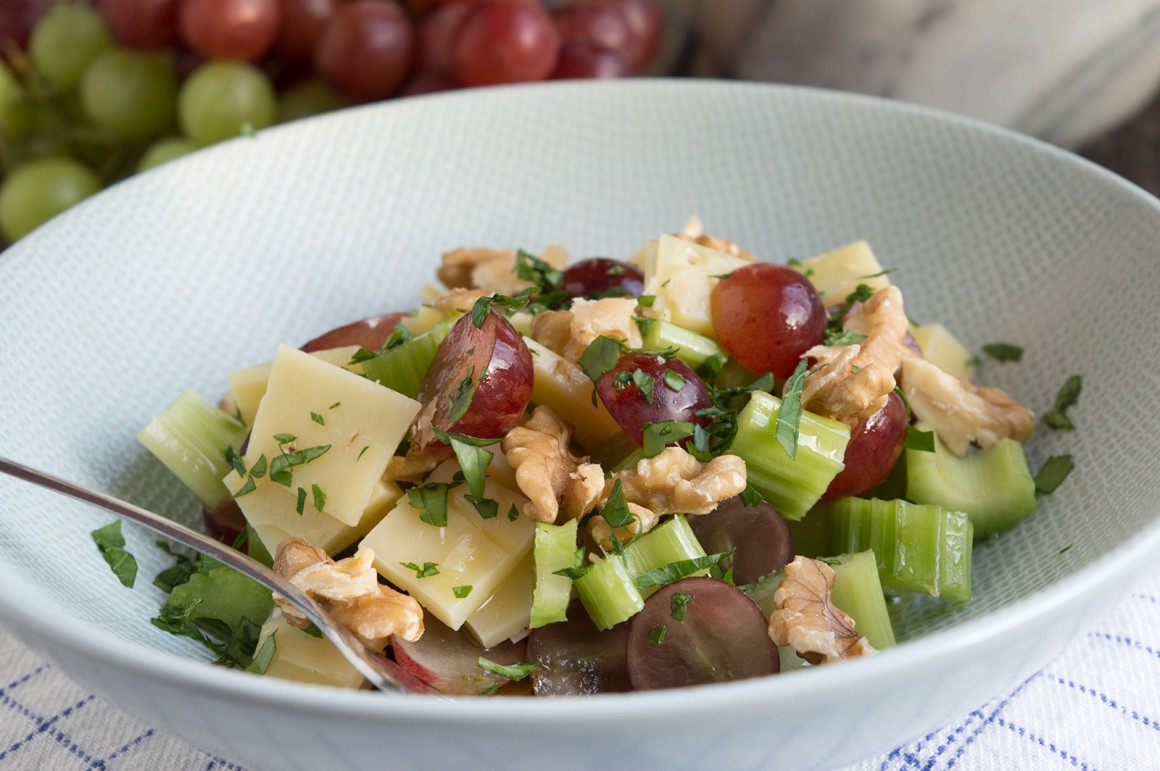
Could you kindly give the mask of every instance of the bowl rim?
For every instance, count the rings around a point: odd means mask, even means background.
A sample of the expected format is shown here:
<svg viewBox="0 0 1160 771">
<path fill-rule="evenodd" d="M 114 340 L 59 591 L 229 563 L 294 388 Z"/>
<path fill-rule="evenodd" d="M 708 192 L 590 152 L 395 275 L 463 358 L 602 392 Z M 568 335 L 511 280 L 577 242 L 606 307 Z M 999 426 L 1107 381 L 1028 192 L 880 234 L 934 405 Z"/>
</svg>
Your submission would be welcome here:
<svg viewBox="0 0 1160 771">
<path fill-rule="evenodd" d="M 553 698 L 545 699 L 504 699 L 500 708 L 493 699 L 405 696 L 389 699 L 374 691 L 356 691 L 262 678 L 130 642 L 96 629 L 81 639 L 67 616 L 56 608 L 25 608 L 9 593 L 0 593 L 0 619 L 20 635 L 40 639 L 51 647 L 117 669 L 134 672 L 185 690 L 243 703 L 293 709 L 305 713 L 325 712 L 339 716 L 421 720 L 435 718 L 482 724 L 514 718 L 532 722 L 603 722 L 616 717 L 640 719 L 643 714 L 663 718 L 685 709 L 683 694 L 697 693 L 698 709 L 759 707 L 783 700 L 800 705 L 813 697 L 831 699 L 836 690 L 914 677 L 917 672 L 942 670 L 946 656 L 971 655 L 1044 622 L 1060 609 L 1123 585 L 1148 564 L 1160 546 L 1160 514 L 1133 536 L 1077 571 L 1002 608 L 950 628 L 939 630 L 875 656 L 812 672 L 671 690 Z M 396 102 L 370 104 L 265 130 L 274 132 L 301 131 L 312 121 L 343 120 L 343 114 L 372 110 L 423 111 L 425 105 L 448 101 L 520 99 L 546 89 L 588 91 L 629 89 L 690 94 L 703 89 L 730 89 L 749 92 L 756 99 L 776 100 L 787 94 L 803 96 L 819 105 L 848 103 L 861 109 L 935 122 L 1021 146 L 1094 178 L 1160 213 L 1160 201 L 1136 185 L 1082 157 L 1013 130 L 928 107 L 871 96 L 805 86 L 699 79 L 642 78 L 603 82 L 538 83 L 426 95 Z M 40 237 L 39 229 L 2 253 L 9 261 L 23 259 Z M 103 193 L 74 208 L 86 207 L 107 195 Z M 197 163 L 197 158 L 181 158 L 176 164 Z M 220 150 L 221 146 L 200 151 L 198 157 Z M 132 178 L 113 187 L 134 183 Z"/>
</svg>

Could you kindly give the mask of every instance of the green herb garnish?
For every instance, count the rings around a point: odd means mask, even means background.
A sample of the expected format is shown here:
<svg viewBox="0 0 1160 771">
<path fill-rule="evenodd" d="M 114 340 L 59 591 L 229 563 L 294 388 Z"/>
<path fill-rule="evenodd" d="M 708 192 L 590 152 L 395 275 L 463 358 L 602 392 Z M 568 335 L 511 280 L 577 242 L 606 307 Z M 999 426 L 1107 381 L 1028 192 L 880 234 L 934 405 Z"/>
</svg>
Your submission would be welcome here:
<svg viewBox="0 0 1160 771">
<path fill-rule="evenodd" d="M 399 563 L 404 567 L 415 572 L 417 578 L 421 579 L 439 574 L 438 564 L 431 562 L 424 562 L 422 566 L 412 562 Z"/>
<path fill-rule="evenodd" d="M 641 574 L 636 579 L 636 587 L 641 590 L 649 588 L 662 586 L 690 575 L 701 570 L 709 569 L 734 553 L 730 551 L 672 562 Z"/>
<path fill-rule="evenodd" d="M 1074 468 L 1074 462 L 1070 455 L 1050 456 L 1035 476 L 1035 485 L 1037 493 L 1052 494 L 1068 476 Z"/>
<path fill-rule="evenodd" d="M 1053 408 L 1044 414 L 1041 418 L 1042 423 L 1053 429 L 1060 430 L 1074 430 L 1075 426 L 1066 413 L 1069 409 L 1077 404 L 1082 390 L 1082 383 L 1081 376 L 1077 374 L 1069 377 L 1062 386 L 1057 394 Z"/>
<path fill-rule="evenodd" d="M 670 613 L 672 618 L 677 621 L 682 623 L 685 619 L 688 605 L 694 601 L 694 596 L 684 593 L 673 593 L 670 599 Z"/>
<path fill-rule="evenodd" d="M 475 385 L 473 378 L 475 369 L 473 365 L 458 387 L 450 402 L 447 418 L 449 422 L 453 423 L 461 419 L 466 413 L 469 408 L 475 392 Z"/>
<path fill-rule="evenodd" d="M 983 345 L 982 350 L 985 354 L 994 359 L 1001 362 L 1020 362 L 1024 351 L 1022 347 L 1007 343 L 999 342 Z"/>
<path fill-rule="evenodd" d="M 647 422 L 643 424 L 642 429 L 643 438 L 642 447 L 644 457 L 648 458 L 656 456 L 669 444 L 676 442 L 694 433 L 694 423 L 687 421 L 665 421 L 657 423 Z"/>
<path fill-rule="evenodd" d="M 806 374 L 807 363 L 803 358 L 798 364 L 793 374 L 788 381 L 779 411 L 776 428 L 776 439 L 778 443 L 791 459 L 796 457 L 797 446 L 802 408 L 801 398 L 803 385 Z"/>
<path fill-rule="evenodd" d="M 505 678 L 511 681 L 518 681 L 522 680 L 538 669 L 539 665 L 535 663 L 526 662 L 510 665 L 504 665 L 489 660 L 480 656 L 477 661 L 477 666 L 485 671 Z"/>
<path fill-rule="evenodd" d="M 121 520 L 117 520 L 90 533 L 92 538 L 102 556 L 122 585 L 131 589 L 134 585 L 138 569 L 137 561 L 134 556 L 124 548 L 126 544 L 121 527 Z"/>
</svg>

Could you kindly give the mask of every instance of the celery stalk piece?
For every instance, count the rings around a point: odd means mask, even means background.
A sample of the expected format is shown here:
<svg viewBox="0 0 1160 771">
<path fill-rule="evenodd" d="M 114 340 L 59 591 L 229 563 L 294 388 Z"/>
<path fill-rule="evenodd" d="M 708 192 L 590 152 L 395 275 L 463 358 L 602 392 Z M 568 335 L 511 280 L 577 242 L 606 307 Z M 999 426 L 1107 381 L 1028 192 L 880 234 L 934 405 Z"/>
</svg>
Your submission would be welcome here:
<svg viewBox="0 0 1160 771">
<path fill-rule="evenodd" d="M 246 437 L 246 429 L 241 422 L 217 408 L 191 389 L 180 394 L 163 412 L 159 414 L 137 435 L 140 442 L 209 508 L 214 508 L 231 495 L 222 481 L 232 468 L 226 460 L 226 451 L 232 448 L 236 453 Z"/>
<path fill-rule="evenodd" d="M 885 501 L 877 499 L 842 498 L 826 505 L 833 529 L 834 551 L 858 552 L 870 549 L 875 553 L 882 587 L 888 590 L 920 592 L 954 601 L 967 601 L 971 595 L 971 563 L 973 527 L 966 514 L 946 510 L 938 506 L 915 504 L 900 500 Z"/>
<path fill-rule="evenodd" d="M 697 540 L 684 516 L 676 515 L 651 530 L 625 547 L 623 551 L 624 559 L 628 569 L 634 580 L 643 574 L 669 564 L 706 556 L 706 552 Z M 646 598 L 660 587 L 640 588 L 641 595 Z M 706 575 L 709 569 L 703 569 L 689 575 Z"/>
<path fill-rule="evenodd" d="M 644 607 L 644 601 L 635 584 L 635 578 L 629 570 L 623 555 L 609 554 L 603 559 L 599 559 L 589 565 L 587 573 L 573 581 L 580 599 L 595 625 L 602 630 L 607 630 L 636 614 Z"/>
<path fill-rule="evenodd" d="M 566 620 L 566 614 L 571 595 L 572 579 L 554 572 L 574 566 L 576 557 L 578 520 L 573 519 L 562 525 L 555 525 L 547 523 L 537 523 L 534 539 L 533 553 L 535 564 L 535 581 L 531 610 L 530 627 L 535 628 Z"/>
<path fill-rule="evenodd" d="M 418 395 L 420 385 L 435 356 L 440 344 L 458 319 L 454 318 L 440 322 L 428 331 L 363 362 L 363 375 L 389 388 L 412 398 Z"/>
<path fill-rule="evenodd" d="M 844 453 L 850 437 L 849 427 L 839 422 L 803 411 L 800 420 L 796 456 L 791 458 L 777 441 L 776 434 L 781 401 L 768 393 L 754 392 L 750 401 L 738 416 L 738 430 L 729 451 L 746 461 L 749 484 L 759 492 L 789 520 L 801 519 L 820 498 L 836 475 L 842 470 Z"/>
<path fill-rule="evenodd" d="M 694 370 L 712 356 L 727 357 L 723 349 L 714 340 L 664 320 L 657 319 L 648 321 L 644 332 L 642 350 L 647 351 L 664 351 L 671 348 L 676 348 L 676 355 Z"/>
<path fill-rule="evenodd" d="M 881 650 L 896 644 L 879 576 L 874 552 L 869 550 L 851 554 L 844 554 L 827 562 L 835 572 L 835 582 L 831 597 L 833 604 L 850 615 L 854 621 L 857 632 L 867 639 L 874 648 Z"/>
<path fill-rule="evenodd" d="M 1033 511 L 1036 506 L 1035 483 L 1027 463 L 1022 444 L 1006 437 L 985 450 L 963 457 L 955 456 L 936 437 L 934 453 L 906 449 L 907 498 L 918 503 L 937 504 L 947 509 L 965 512 L 974 525 L 976 537 L 982 537 L 1009 529 Z"/>
</svg>

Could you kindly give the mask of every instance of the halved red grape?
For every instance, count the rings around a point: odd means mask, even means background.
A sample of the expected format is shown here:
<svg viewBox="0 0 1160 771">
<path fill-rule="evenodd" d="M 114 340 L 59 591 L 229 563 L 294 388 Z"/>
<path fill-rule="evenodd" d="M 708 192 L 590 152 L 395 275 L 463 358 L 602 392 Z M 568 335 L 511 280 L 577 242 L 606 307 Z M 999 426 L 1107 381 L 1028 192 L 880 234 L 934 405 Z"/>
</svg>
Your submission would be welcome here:
<svg viewBox="0 0 1160 771">
<path fill-rule="evenodd" d="M 634 688 L 640 690 L 668 688 L 736 680 L 773 674 L 780 672 L 779 652 L 769 636 L 765 615 L 750 597 L 729 583 L 709 577 L 690 577 L 668 584 L 649 597 L 640 613 L 629 620 L 626 652 L 629 677 Z"/>
<path fill-rule="evenodd" d="M 99 0 L 99 7 L 114 38 L 122 45 L 139 50 L 153 50 L 175 47 L 179 41 L 178 22 L 178 0 Z"/>
<path fill-rule="evenodd" d="M 687 517 L 689 524 L 698 541 L 709 554 L 734 550 L 733 556 L 723 561 L 722 568 L 732 568 L 734 583 L 738 585 L 750 584 L 767 575 L 781 569 L 793 559 L 792 543 L 788 525 L 776 508 L 764 500 L 755 507 L 748 507 L 739 495 L 720 502 L 715 510 L 707 514 Z"/>
<path fill-rule="evenodd" d="M 561 48 L 556 68 L 552 75 L 554 80 L 576 79 L 620 78 L 632 74 L 631 68 L 621 56 L 613 52 L 598 48 L 588 43 L 572 42 L 564 44 Z"/>
<path fill-rule="evenodd" d="M 710 309 L 715 333 L 719 341 L 738 362 L 758 373 L 772 372 L 776 377 L 783 378 L 791 375 L 803 352 L 822 341 L 827 322 L 826 312 L 812 284 L 801 274 L 789 267 L 771 263 L 755 263 L 738 269 L 720 280 L 711 292 Z"/>
<path fill-rule="evenodd" d="M 627 624 L 620 624 L 606 631 L 598 630 L 579 601 L 574 601 L 568 609 L 567 620 L 531 630 L 528 640 L 527 653 L 529 660 L 540 665 L 532 674 L 534 693 L 539 696 L 564 696 L 631 691 L 626 665 L 625 650 L 627 636 Z"/>
<path fill-rule="evenodd" d="M 281 22 L 274 48 L 279 58 L 289 62 L 309 62 L 312 58 L 325 26 L 331 16 L 339 4 L 339 0 L 280 0 L 281 14 Z"/>
<path fill-rule="evenodd" d="M 542 80 L 550 76 L 555 67 L 560 41 L 550 16 L 541 6 L 510 0 L 497 0 L 474 6 L 464 20 L 457 36 L 454 57 L 454 69 L 459 80 L 470 87 Z"/>
<path fill-rule="evenodd" d="M 433 429 L 485 438 L 503 437 L 517 425 L 529 402 L 533 386 L 534 370 L 531 355 L 520 334 L 506 319 L 490 311 L 482 326 L 476 328 L 469 313 L 458 320 L 441 344 L 431 365 L 420 386 L 418 400 L 423 406 L 412 442 L 421 447 L 433 447 L 440 443 Z"/>
<path fill-rule="evenodd" d="M 823 496 L 823 500 L 833 500 L 841 497 L 861 495 L 882 483 L 890 473 L 901 454 L 906 436 L 906 407 L 898 392 L 891 392 L 885 406 L 858 424 L 852 431 L 844 456 L 845 467 L 831 482 Z"/>
<path fill-rule="evenodd" d="M 696 412 L 712 405 L 707 386 L 689 366 L 679 359 L 669 359 L 653 354 L 630 353 L 621 357 L 615 368 L 602 376 L 597 383 L 598 395 L 613 417 L 631 438 L 640 445 L 643 441 L 643 427 L 645 423 L 660 423 L 668 421 L 683 421 L 706 424 L 708 419 L 697 417 Z"/>
<path fill-rule="evenodd" d="M 385 3 L 374 0 L 355 0 L 338 8 L 330 18 L 318 43 L 314 60 L 317 71 L 341 94 L 354 101 L 367 102 L 385 98 L 396 91 L 408 74 L 413 56 L 414 34 L 411 22 L 401 7 L 392 2 Z"/>
<path fill-rule="evenodd" d="M 576 262 L 563 271 L 561 289 L 568 294 L 574 297 L 640 296 L 643 291 L 644 281 L 642 272 L 633 265 L 612 258 L 594 257 Z"/>
<path fill-rule="evenodd" d="M 179 7 L 178 24 L 182 38 L 190 48 L 208 58 L 251 60 L 258 58 L 270 48 L 278 34 L 281 10 L 277 0 L 183 0 Z"/>
<path fill-rule="evenodd" d="M 370 351 L 379 351 L 393 333 L 398 323 L 409 315 L 404 312 L 393 313 L 373 316 L 335 328 L 309 341 L 300 348 L 307 353 L 316 351 L 356 345 Z"/>
<path fill-rule="evenodd" d="M 418 640 L 410 642 L 396 636 L 392 637 L 392 647 L 396 661 L 404 669 L 435 691 L 447 694 L 478 695 L 509 682 L 506 678 L 481 669 L 477 662 L 481 656 L 497 664 L 511 665 L 523 662 L 526 655 L 526 641 L 515 643 L 505 641 L 489 649 L 483 649 L 465 630 L 454 631 L 425 611 L 424 616 L 424 632 Z"/>
<path fill-rule="evenodd" d="M 416 73 L 409 78 L 398 92 L 397 96 L 414 96 L 458 89 L 462 87 L 453 72 L 445 70 L 423 70 Z"/>
</svg>

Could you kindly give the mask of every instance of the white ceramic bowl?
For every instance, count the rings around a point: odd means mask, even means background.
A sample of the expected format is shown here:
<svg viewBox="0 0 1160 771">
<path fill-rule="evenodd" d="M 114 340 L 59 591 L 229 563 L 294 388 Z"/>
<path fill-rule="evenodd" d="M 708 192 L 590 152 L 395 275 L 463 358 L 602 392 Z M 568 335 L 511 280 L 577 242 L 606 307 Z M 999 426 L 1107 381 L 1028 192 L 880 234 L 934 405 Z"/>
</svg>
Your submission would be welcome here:
<svg viewBox="0 0 1160 771">
<path fill-rule="evenodd" d="M 1035 670 L 1114 602 L 1160 547 L 1160 474 L 1152 456 L 1160 425 L 1160 387 L 1151 350 L 1160 336 L 1157 202 L 1087 162 L 1010 133 L 920 109 L 851 96 L 757 85 L 648 81 L 496 89 L 358 109 L 237 140 L 133 179 L 67 213 L 0 256 L 0 449 L 18 459 L 193 522 L 198 506 L 136 442 L 133 434 L 186 386 L 216 397 L 230 369 L 268 359 L 275 346 L 375 312 L 411 306 L 443 249 L 467 243 L 539 250 L 556 240 L 578 254 L 628 255 L 648 237 L 678 228 L 690 213 L 769 260 L 803 257 L 865 236 L 904 289 L 913 318 L 943 321 L 972 348 L 1001 339 L 1027 348 L 1022 364 L 986 364 L 981 375 L 1043 412 L 1068 374 L 1085 376 L 1075 433 L 1042 433 L 1029 446 L 1033 468 L 1051 454 L 1072 453 L 1078 466 L 1072 477 L 1016 530 L 975 549 L 975 600 L 961 608 L 915 604 L 898 629 L 906 642 L 880 656 L 813 671 L 697 689 L 560 700 L 396 698 L 307 687 L 213 668 L 192 645 L 148 625 L 162 597 L 148 580 L 166 561 L 149 534 L 129 527 L 127 537 L 142 566 L 138 589 L 123 590 L 97 555 L 88 533 L 108 516 L 0 479 L 0 617 L 79 680 L 160 727 L 258 768 L 639 767 L 827 767 L 881 752 L 970 710 Z"/>
</svg>

